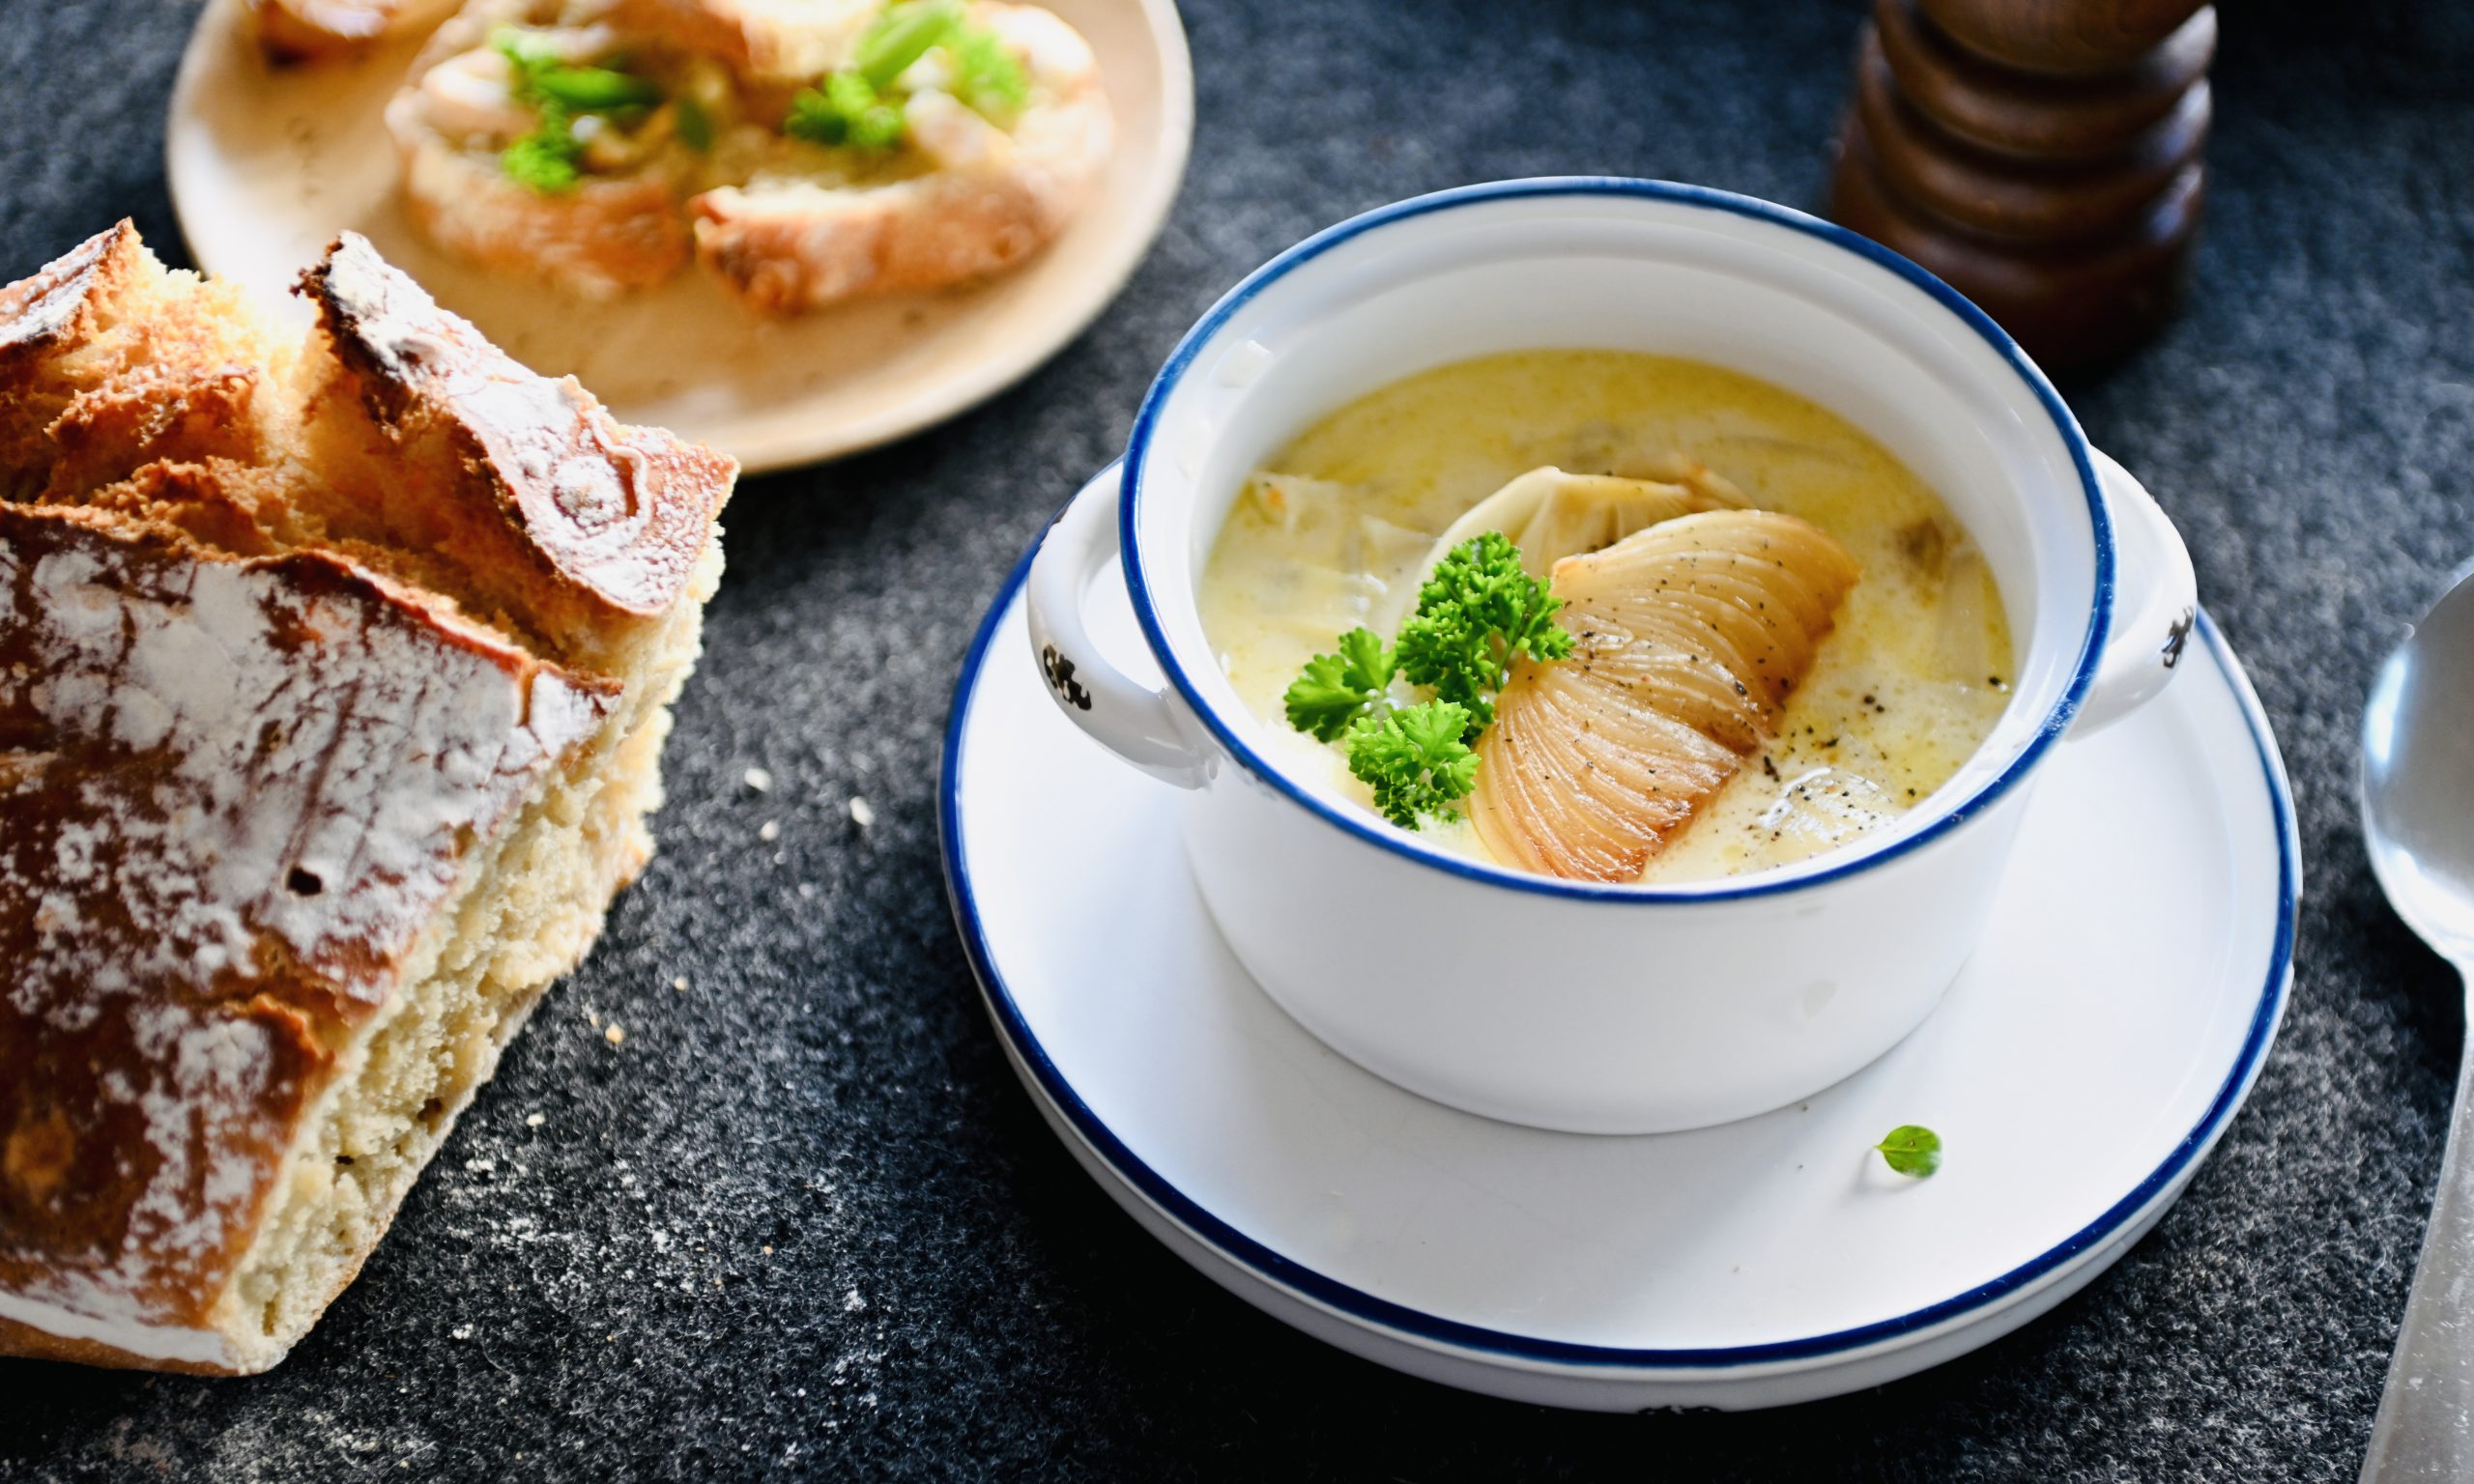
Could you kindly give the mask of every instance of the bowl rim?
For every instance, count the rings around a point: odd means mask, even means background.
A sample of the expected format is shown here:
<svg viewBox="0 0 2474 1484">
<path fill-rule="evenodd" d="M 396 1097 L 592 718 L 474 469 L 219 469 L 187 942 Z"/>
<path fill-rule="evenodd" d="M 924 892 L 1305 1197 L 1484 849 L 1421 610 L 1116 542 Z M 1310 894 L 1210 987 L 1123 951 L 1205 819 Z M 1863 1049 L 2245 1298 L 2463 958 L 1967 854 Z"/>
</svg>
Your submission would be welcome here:
<svg viewBox="0 0 2474 1484">
<path fill-rule="evenodd" d="M 1503 181 L 1446 189 L 1379 207 L 1324 229 L 1281 251 L 1231 288 L 1184 334 L 1149 387 L 1135 419 L 1123 462 L 1118 535 L 1132 608 L 1144 639 L 1165 678 L 1221 747 L 1260 781 L 1327 824 L 1412 863 L 1474 882 L 1554 898 L 1645 905 L 1688 905 L 1764 898 L 1826 885 L 1896 860 L 1941 839 L 2015 789 L 2065 733 L 2091 687 L 2109 637 L 2116 580 L 2116 537 L 2084 432 L 2052 384 L 2006 331 L 1964 296 L 1913 261 L 1851 231 L 1793 208 L 1717 188 L 1658 180 L 1576 175 Z M 1300 785 L 1256 752 L 1201 693 L 1170 646 L 1136 534 L 1145 472 L 1164 410 L 1205 346 L 1255 297 L 1295 271 L 1359 236 L 1404 220 L 1477 205 L 1558 197 L 1629 199 L 1724 213 L 1790 230 L 1856 254 L 1920 290 L 1991 346 L 2042 405 L 2070 456 L 2087 504 L 2095 559 L 2091 611 L 2071 676 L 2025 744 L 1996 776 L 1879 845 L 1807 870 L 1802 862 L 1713 881 L 1654 885 L 1577 882 L 1510 870 L 1416 842 L 1382 819 Z"/>
</svg>

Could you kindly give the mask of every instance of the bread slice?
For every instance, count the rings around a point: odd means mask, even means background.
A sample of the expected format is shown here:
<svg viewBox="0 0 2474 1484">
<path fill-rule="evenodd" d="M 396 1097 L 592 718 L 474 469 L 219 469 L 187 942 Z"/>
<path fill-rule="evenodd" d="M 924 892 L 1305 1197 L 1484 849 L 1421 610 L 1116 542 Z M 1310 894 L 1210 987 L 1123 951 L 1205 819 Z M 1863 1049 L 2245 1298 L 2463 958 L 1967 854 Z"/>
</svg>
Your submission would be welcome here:
<svg viewBox="0 0 2474 1484">
<path fill-rule="evenodd" d="M 640 148 L 628 165 L 588 172 L 567 191 L 547 195 L 516 181 L 501 166 L 503 150 L 537 125 L 535 112 L 513 98 L 514 70 L 491 42 L 504 28 L 523 28 L 536 45 L 580 63 L 603 60 L 620 45 L 619 34 L 605 22 L 556 25 L 561 8 L 525 0 L 474 0 L 439 28 L 415 62 L 410 81 L 389 100 L 384 118 L 398 158 L 405 203 L 415 225 L 443 248 L 496 272 L 537 279 L 579 297 L 604 300 L 667 280 L 689 264 L 693 243 L 681 204 L 695 187 L 696 156 L 657 127 L 638 130 Z"/>
<path fill-rule="evenodd" d="M 217 1374 L 273 1366 L 358 1271 L 409 1188 L 547 985 L 588 951 L 612 896 L 644 867 L 669 708 L 700 649 L 701 606 L 721 570 L 715 517 L 735 473 L 731 461 L 658 432 L 618 426 L 576 384 L 532 377 L 347 234 L 302 280 L 320 322 L 305 341 L 283 335 L 222 286 L 161 269 L 125 222 L 0 295 L 0 1354 Z"/>
<path fill-rule="evenodd" d="M 785 145 L 794 158 L 747 182 L 707 190 L 693 199 L 696 257 L 742 302 L 768 315 L 803 312 L 872 294 L 935 288 L 1001 272 L 1053 239 L 1087 198 L 1111 150 L 1113 123 L 1094 56 L 1080 34 L 1045 9 L 982 0 L 968 8 L 969 21 L 995 34 L 1020 59 L 1031 86 L 1031 100 L 1004 129 L 930 82 L 910 93 L 903 108 L 916 168 L 883 180 L 847 173 L 807 157 L 826 154 Z"/>
<path fill-rule="evenodd" d="M 899 80 L 904 143 L 888 152 L 829 148 L 788 136 L 785 121 L 801 90 L 851 62 L 880 6 L 860 0 L 474 0 L 435 36 L 387 112 L 411 216 L 438 243 L 493 271 L 527 274 L 584 297 L 605 299 L 666 280 L 693 257 L 758 313 L 792 315 L 871 294 L 941 287 L 1005 271 L 1054 238 L 1088 197 L 1112 149 L 1112 118 L 1092 49 L 1071 26 L 1041 8 L 981 0 L 964 11 L 967 25 L 992 35 L 1023 71 L 1025 100 L 1001 128 L 955 98 L 942 52 L 933 50 Z M 580 120 L 592 134 L 582 176 L 567 189 L 545 193 L 514 181 L 502 164 L 506 149 L 536 127 L 539 114 L 515 95 L 515 72 L 491 41 L 508 26 L 526 32 L 534 46 L 581 65 L 622 61 L 665 99 L 639 118 Z M 681 128 L 691 104 L 700 128 Z"/>
</svg>

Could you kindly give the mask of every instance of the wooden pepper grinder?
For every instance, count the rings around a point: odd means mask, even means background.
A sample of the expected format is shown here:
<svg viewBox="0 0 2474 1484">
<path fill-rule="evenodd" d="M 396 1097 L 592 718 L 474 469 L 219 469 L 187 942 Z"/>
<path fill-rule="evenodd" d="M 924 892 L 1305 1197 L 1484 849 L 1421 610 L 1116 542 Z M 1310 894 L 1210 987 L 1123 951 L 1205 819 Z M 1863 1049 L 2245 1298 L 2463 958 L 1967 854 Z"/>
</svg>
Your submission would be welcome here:
<svg viewBox="0 0 2474 1484">
<path fill-rule="evenodd" d="M 2148 336 L 2175 308 L 2205 191 L 2202 154 L 2212 107 L 2206 74 L 2217 39 L 2215 11 L 2197 0 L 1877 0 L 1857 54 L 1854 94 L 1839 140 L 1830 212 L 1838 221 L 1919 262 L 1981 305 L 2051 371 L 2105 361 Z"/>
</svg>

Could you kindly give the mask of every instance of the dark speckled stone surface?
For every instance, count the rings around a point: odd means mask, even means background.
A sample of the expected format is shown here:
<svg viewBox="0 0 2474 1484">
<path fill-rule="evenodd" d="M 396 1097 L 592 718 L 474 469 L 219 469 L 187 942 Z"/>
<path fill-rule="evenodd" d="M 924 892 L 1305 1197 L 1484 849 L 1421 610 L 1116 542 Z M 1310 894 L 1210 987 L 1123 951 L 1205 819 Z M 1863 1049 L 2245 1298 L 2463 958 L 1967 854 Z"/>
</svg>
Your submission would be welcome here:
<svg viewBox="0 0 2474 1484">
<path fill-rule="evenodd" d="M 951 684 L 979 612 L 1053 505 L 1120 445 L 1142 387 L 1184 326 L 1244 271 L 1308 231 L 1385 200 L 1473 180 L 1575 170 L 1672 176 L 1799 203 L 1819 195 L 1856 5 L 1194 2 L 1187 10 L 1201 92 L 1194 166 L 1171 224 L 1125 298 L 1041 374 L 947 428 L 829 468 L 746 483 L 730 512 L 732 568 L 672 748 L 662 854 L 582 972 L 553 993 L 356 1285 L 277 1373 L 216 1383 L 0 1362 L 0 1477 L 8 1480 L 1016 1476 L 1499 1479 L 1579 1475 L 2034 1480 L 2350 1478 L 2366 1438 L 2432 1178 L 2461 1025 L 2450 975 L 2389 916 L 2365 868 L 2351 802 L 2355 718 L 2375 660 L 2474 536 L 2474 10 L 2443 0 L 2231 5 L 2225 19 L 2213 203 L 2190 310 L 2162 341 L 2074 396 L 2093 438 L 2143 476 L 2189 534 L 2209 604 L 2248 662 L 2291 762 L 2308 846 L 2308 898 L 2292 1013 L 2251 1102 L 2183 1201 L 2123 1263 L 2048 1318 L 1956 1363 L 1874 1393 L 1756 1417 L 1586 1418 L 1464 1397 L 1346 1359 L 1255 1314 L 1143 1237 L 1069 1160 L 1016 1085 L 984 1021 L 939 889 L 932 786 Z M 189 7 L 0 0 L 0 273 L 14 277 L 124 213 L 177 258 L 161 166 L 161 111 Z"/>
</svg>

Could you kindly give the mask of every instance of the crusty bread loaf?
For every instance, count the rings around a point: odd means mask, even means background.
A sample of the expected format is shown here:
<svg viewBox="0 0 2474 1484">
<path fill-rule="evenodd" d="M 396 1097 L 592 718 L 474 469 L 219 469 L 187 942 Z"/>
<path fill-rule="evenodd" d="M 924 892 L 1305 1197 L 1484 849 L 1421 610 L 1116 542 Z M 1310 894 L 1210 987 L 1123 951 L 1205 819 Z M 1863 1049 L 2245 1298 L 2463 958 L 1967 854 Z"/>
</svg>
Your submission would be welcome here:
<svg viewBox="0 0 2474 1484">
<path fill-rule="evenodd" d="M 302 280 L 320 324 L 304 341 L 275 331 L 226 287 L 162 270 L 125 222 L 0 294 L 0 1353 L 163 1369 L 248 1373 L 275 1364 L 353 1275 L 542 990 L 590 948 L 613 894 L 646 863 L 668 708 L 697 656 L 702 607 L 721 568 L 715 518 L 735 471 L 731 461 L 659 432 L 619 427 L 577 385 L 532 376 L 347 234 Z"/>
<path fill-rule="evenodd" d="M 1024 83 L 1023 104 L 1001 128 L 955 97 L 935 52 L 904 74 L 902 144 L 884 153 L 826 147 L 786 135 L 785 118 L 799 91 L 851 62 L 880 6 L 874 0 L 473 0 L 436 33 L 386 111 L 411 218 L 442 247 L 497 271 L 522 274 L 598 300 L 664 281 L 694 257 L 736 299 L 762 314 L 791 315 L 874 294 L 941 287 L 1005 271 L 1053 239 L 1089 196 L 1111 151 L 1113 120 L 1094 54 L 1073 27 L 1040 7 L 976 0 L 961 14 L 1013 57 Z M 621 163 L 591 165 L 566 188 L 544 194 L 508 177 L 503 152 L 536 125 L 536 111 L 510 91 L 515 77 L 491 39 L 523 28 L 541 50 L 585 65 L 622 61 L 665 100 L 624 128 L 595 119 L 596 136 Z M 680 99 L 695 98 L 710 142 L 691 147 L 676 124 Z"/>
</svg>

